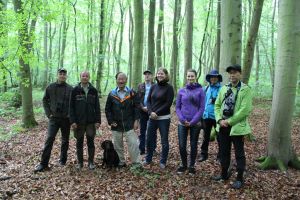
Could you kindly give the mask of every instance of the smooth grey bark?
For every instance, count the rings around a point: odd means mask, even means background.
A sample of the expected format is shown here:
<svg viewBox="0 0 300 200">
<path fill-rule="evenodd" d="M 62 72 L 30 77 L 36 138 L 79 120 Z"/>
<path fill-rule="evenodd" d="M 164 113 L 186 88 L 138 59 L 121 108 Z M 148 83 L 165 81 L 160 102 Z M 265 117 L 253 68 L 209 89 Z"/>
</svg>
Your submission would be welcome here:
<svg viewBox="0 0 300 200">
<path fill-rule="evenodd" d="M 226 68 L 231 65 L 236 64 L 241 64 L 241 59 L 242 37 L 242 28 L 241 13 L 242 1 L 238 0 L 227 0 L 221 2 L 221 35 L 220 68 L 220 72 L 225 80 L 223 80 L 226 84 L 226 77 L 228 77 L 226 74 Z"/>
<path fill-rule="evenodd" d="M 105 22 L 105 4 L 106 4 L 105 0 L 101 0 L 100 16 L 99 32 L 99 36 L 98 58 L 97 70 L 96 87 L 97 89 L 100 93 L 101 95 L 101 85 L 100 85 L 102 77 L 103 70 L 104 64 L 104 40 L 105 34 L 104 36 Z"/>
<path fill-rule="evenodd" d="M 150 0 L 149 7 L 149 12 L 148 29 L 148 51 L 147 64 L 147 68 L 154 73 L 155 69 L 155 41 L 154 37 L 155 16 L 156 0 Z"/>
<path fill-rule="evenodd" d="M 173 86 L 175 91 L 177 92 L 177 83 L 178 65 L 178 48 L 179 50 L 178 43 L 178 39 L 179 23 L 181 12 L 181 0 L 175 0 L 174 12 L 173 23 L 173 27 L 172 46 L 172 52 L 170 68 L 170 72 L 171 78 L 170 82 Z"/>
<path fill-rule="evenodd" d="M 292 126 L 292 119 L 294 110 L 297 79 L 300 63 L 300 24 L 299 20 L 300 16 L 300 1 L 279 1 L 278 35 L 277 44 L 278 48 L 276 58 L 274 89 L 271 113 L 267 147 L 268 151 L 268 157 L 271 158 L 276 159 L 278 166 L 281 170 L 285 170 L 287 165 L 300 169 L 299 161 L 292 146 L 291 130 Z M 267 161 L 263 164 L 267 165 Z"/>
<path fill-rule="evenodd" d="M 143 4 L 143 0 L 135 0 L 133 1 L 134 9 L 134 26 L 133 47 L 133 68 L 132 75 L 133 73 L 132 80 L 132 87 L 136 89 L 138 85 L 141 81 L 142 68 L 143 52 L 143 45 L 144 25 L 144 17 Z"/>
<path fill-rule="evenodd" d="M 193 0 L 187 0 L 186 3 L 186 20 L 185 39 L 184 58 L 184 84 L 186 81 L 186 77 L 185 75 L 188 69 L 193 67 L 192 65 L 193 47 L 192 49 L 193 41 Z"/>
<path fill-rule="evenodd" d="M 253 16 L 249 31 L 248 38 L 246 44 L 246 46 L 243 61 L 243 77 L 242 81 L 247 84 L 248 84 L 251 72 L 252 65 L 253 61 L 255 47 L 256 41 L 257 36 L 260 22 L 262 12 L 264 0 L 256 0 L 255 3 L 252 17 Z"/>
<path fill-rule="evenodd" d="M 164 2 L 165 1 L 161 0 L 159 2 L 159 9 L 158 16 L 159 14 L 157 30 L 156 41 L 156 69 L 161 68 L 162 66 L 162 46 L 161 48 L 162 42 L 162 33 L 164 21 Z"/>
</svg>

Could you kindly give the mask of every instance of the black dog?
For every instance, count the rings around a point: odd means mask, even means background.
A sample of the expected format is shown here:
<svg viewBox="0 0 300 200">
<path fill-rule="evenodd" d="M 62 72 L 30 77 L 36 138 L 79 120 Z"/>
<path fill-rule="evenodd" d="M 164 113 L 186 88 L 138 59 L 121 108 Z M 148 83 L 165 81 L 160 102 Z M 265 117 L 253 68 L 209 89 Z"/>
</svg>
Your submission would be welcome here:
<svg viewBox="0 0 300 200">
<path fill-rule="evenodd" d="M 103 160 L 102 167 L 106 166 L 107 167 L 111 168 L 113 167 L 117 167 L 119 163 L 119 157 L 117 153 L 114 148 L 113 144 L 111 140 L 106 140 L 101 143 L 101 146 L 104 151 L 103 154 Z"/>
</svg>

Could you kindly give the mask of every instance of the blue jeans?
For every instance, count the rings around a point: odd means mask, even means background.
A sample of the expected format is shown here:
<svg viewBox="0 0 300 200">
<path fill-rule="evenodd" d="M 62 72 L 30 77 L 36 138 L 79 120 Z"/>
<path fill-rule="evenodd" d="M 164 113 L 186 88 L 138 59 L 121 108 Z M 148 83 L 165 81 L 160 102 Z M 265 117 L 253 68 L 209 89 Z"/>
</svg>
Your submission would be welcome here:
<svg viewBox="0 0 300 200">
<path fill-rule="evenodd" d="M 146 139 L 147 145 L 147 149 L 146 162 L 150 163 L 152 160 L 154 150 L 155 150 L 157 134 L 157 129 L 159 129 L 161 140 L 162 151 L 161 156 L 160 163 L 165 164 L 166 164 L 169 150 L 169 143 L 168 139 L 170 123 L 171 119 L 157 120 L 149 119 L 147 129 L 147 141 Z"/>
<path fill-rule="evenodd" d="M 178 126 L 178 131 L 179 147 L 182 164 L 182 166 L 187 167 L 187 152 L 186 148 L 187 146 L 187 142 L 188 130 L 190 130 L 190 143 L 191 147 L 190 154 L 190 167 L 194 167 L 197 154 L 197 146 L 200 130 L 201 130 L 200 127 L 194 126 L 190 127 L 186 127 L 180 124 Z"/>
<path fill-rule="evenodd" d="M 139 145 L 139 149 L 141 154 L 144 154 L 145 153 L 146 139 L 147 124 L 148 124 L 149 117 L 148 113 L 141 111 L 140 114 L 140 128 L 139 143 L 140 141 Z M 157 141 L 156 139 L 158 138 L 155 138 L 154 152 L 156 149 L 156 145 L 157 147 L 156 141 Z"/>
</svg>

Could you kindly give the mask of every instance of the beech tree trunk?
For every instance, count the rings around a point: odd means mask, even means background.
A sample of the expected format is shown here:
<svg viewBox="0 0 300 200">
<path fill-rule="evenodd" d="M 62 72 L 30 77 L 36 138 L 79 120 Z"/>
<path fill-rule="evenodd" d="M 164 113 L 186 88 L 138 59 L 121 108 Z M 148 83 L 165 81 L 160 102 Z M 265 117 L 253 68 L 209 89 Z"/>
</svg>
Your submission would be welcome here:
<svg viewBox="0 0 300 200">
<path fill-rule="evenodd" d="M 228 77 L 226 73 L 226 68 L 231 65 L 236 64 L 241 64 L 241 58 L 242 36 L 242 28 L 241 13 L 242 1 L 238 0 L 227 0 L 225 1 L 221 1 L 221 35 L 220 66 L 220 72 L 223 76 L 224 81 L 226 84 L 226 77 Z"/>
<path fill-rule="evenodd" d="M 133 48 L 133 67 L 132 74 L 133 72 L 132 81 L 132 87 L 136 89 L 138 85 L 141 81 L 143 53 L 143 45 L 144 25 L 144 21 L 143 0 L 135 0 L 133 1 L 134 7 L 134 27 Z"/>
<path fill-rule="evenodd" d="M 34 115 L 33 109 L 32 94 L 32 86 L 31 75 L 28 57 L 32 50 L 33 42 L 32 44 L 31 38 L 34 32 L 36 23 L 36 17 L 31 21 L 30 29 L 27 23 L 28 23 L 25 17 L 23 16 L 24 14 L 23 4 L 21 0 L 13 0 L 14 9 L 16 13 L 22 16 L 19 18 L 21 25 L 18 30 L 18 37 L 20 45 L 20 50 L 21 54 L 19 55 L 20 75 L 20 88 L 22 99 L 22 121 L 24 127 L 32 127 L 37 125 Z"/>
<path fill-rule="evenodd" d="M 97 70 L 96 87 L 97 89 L 100 93 L 101 95 L 101 85 L 102 76 L 104 61 L 104 38 L 105 20 L 105 0 L 101 0 L 100 16 L 99 33 L 99 37 L 98 61 Z"/>
<path fill-rule="evenodd" d="M 186 81 L 186 76 L 187 69 L 192 68 L 192 61 L 193 51 L 192 47 L 193 43 L 193 0 L 187 0 L 186 3 L 186 15 L 187 13 L 186 20 L 185 39 L 184 59 L 184 84 Z"/>
<path fill-rule="evenodd" d="M 160 0 L 159 9 L 158 15 L 159 15 L 157 30 L 156 43 L 156 67 L 157 69 L 161 67 L 162 67 L 162 49 L 161 44 L 162 46 L 162 34 L 164 19 L 164 1 L 162 0 Z"/>
<path fill-rule="evenodd" d="M 155 70 L 155 46 L 154 35 L 155 17 L 155 11 L 156 5 L 155 7 L 156 1 L 157 0 L 150 0 L 149 7 L 149 12 L 148 29 L 148 57 L 147 67 L 153 74 Z"/>
<path fill-rule="evenodd" d="M 253 14 L 252 16 L 253 16 L 249 32 L 246 46 L 245 50 L 243 66 L 243 77 L 242 81 L 247 84 L 248 84 L 251 72 L 252 65 L 253 61 L 255 47 L 260 21 L 262 11 L 264 0 L 256 0 L 255 2 Z"/>
<path fill-rule="evenodd" d="M 268 147 L 268 154 L 264 161 L 260 166 L 262 169 L 277 168 L 282 170 L 286 170 L 288 165 L 295 168 L 300 169 L 300 162 L 296 155 L 292 145 L 291 134 L 292 118 L 294 110 L 297 79 L 300 63 L 300 25 L 299 21 L 300 17 L 300 1 L 295 0 L 293 1 L 279 1 L 279 20 L 277 45 L 278 49 L 277 49 L 275 73 L 274 89 L 271 113 L 267 149 Z"/>
<path fill-rule="evenodd" d="M 181 12 L 181 0 L 175 0 L 174 12 L 173 23 L 173 27 L 172 46 L 172 52 L 170 68 L 171 81 L 170 82 L 173 86 L 175 91 L 177 92 L 177 83 L 178 65 L 178 37 L 179 23 Z"/>
</svg>

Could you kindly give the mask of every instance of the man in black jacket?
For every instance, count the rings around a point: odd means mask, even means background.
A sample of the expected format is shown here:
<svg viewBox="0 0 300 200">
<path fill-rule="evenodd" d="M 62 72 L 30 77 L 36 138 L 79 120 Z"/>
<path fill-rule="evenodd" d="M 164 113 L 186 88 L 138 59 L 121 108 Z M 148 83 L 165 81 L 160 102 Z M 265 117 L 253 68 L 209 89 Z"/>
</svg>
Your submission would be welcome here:
<svg viewBox="0 0 300 200">
<path fill-rule="evenodd" d="M 126 86 L 127 80 L 126 74 L 119 72 L 116 76 L 117 88 L 113 89 L 109 94 L 107 100 L 105 108 L 105 112 L 108 123 L 111 127 L 113 139 L 114 147 L 117 152 L 120 159 L 119 167 L 126 166 L 125 162 L 123 140 L 123 135 L 125 135 L 128 146 L 129 155 L 131 160 L 132 164 L 136 164 L 140 165 L 140 160 L 137 134 L 135 133 L 138 129 L 139 109 L 139 101 L 137 96 L 135 92 L 130 88 Z"/>
<path fill-rule="evenodd" d="M 48 168 L 49 159 L 50 159 L 51 152 L 55 138 L 59 129 L 61 130 L 61 151 L 59 163 L 61 165 L 65 165 L 67 160 L 67 153 L 69 145 L 70 126 L 69 117 L 69 102 L 70 96 L 72 89 L 72 87 L 66 83 L 67 75 L 67 70 L 63 68 L 58 70 L 57 77 L 57 81 L 49 85 L 46 89 L 43 99 L 43 105 L 46 115 L 49 119 L 48 128 L 47 138 L 45 142 L 40 164 L 37 165 L 34 171 L 39 172 L 43 171 Z"/>
<path fill-rule="evenodd" d="M 81 81 L 72 91 L 70 103 L 70 115 L 71 127 L 74 131 L 74 135 L 77 140 L 76 144 L 77 152 L 77 157 L 78 163 L 77 168 L 80 169 L 83 167 L 83 152 L 84 134 L 86 133 L 87 142 L 88 150 L 88 166 L 90 170 L 95 169 L 94 160 L 95 150 L 94 139 L 96 132 L 96 128 L 99 128 L 101 123 L 100 106 L 98 92 L 89 82 L 90 76 L 89 72 L 85 71 L 80 74 L 80 79 Z"/>
<path fill-rule="evenodd" d="M 150 89 L 153 84 L 154 84 L 152 76 L 152 72 L 150 70 L 146 70 L 143 72 L 144 78 L 144 82 L 138 85 L 138 89 L 137 93 L 140 100 L 140 130 L 139 141 L 140 141 L 139 145 L 140 153 L 141 155 L 145 154 L 145 147 L 146 137 L 147 123 L 149 119 L 149 116 L 147 106 L 147 100 Z M 156 144 L 155 142 L 155 148 L 153 149 L 156 149 Z"/>
</svg>

